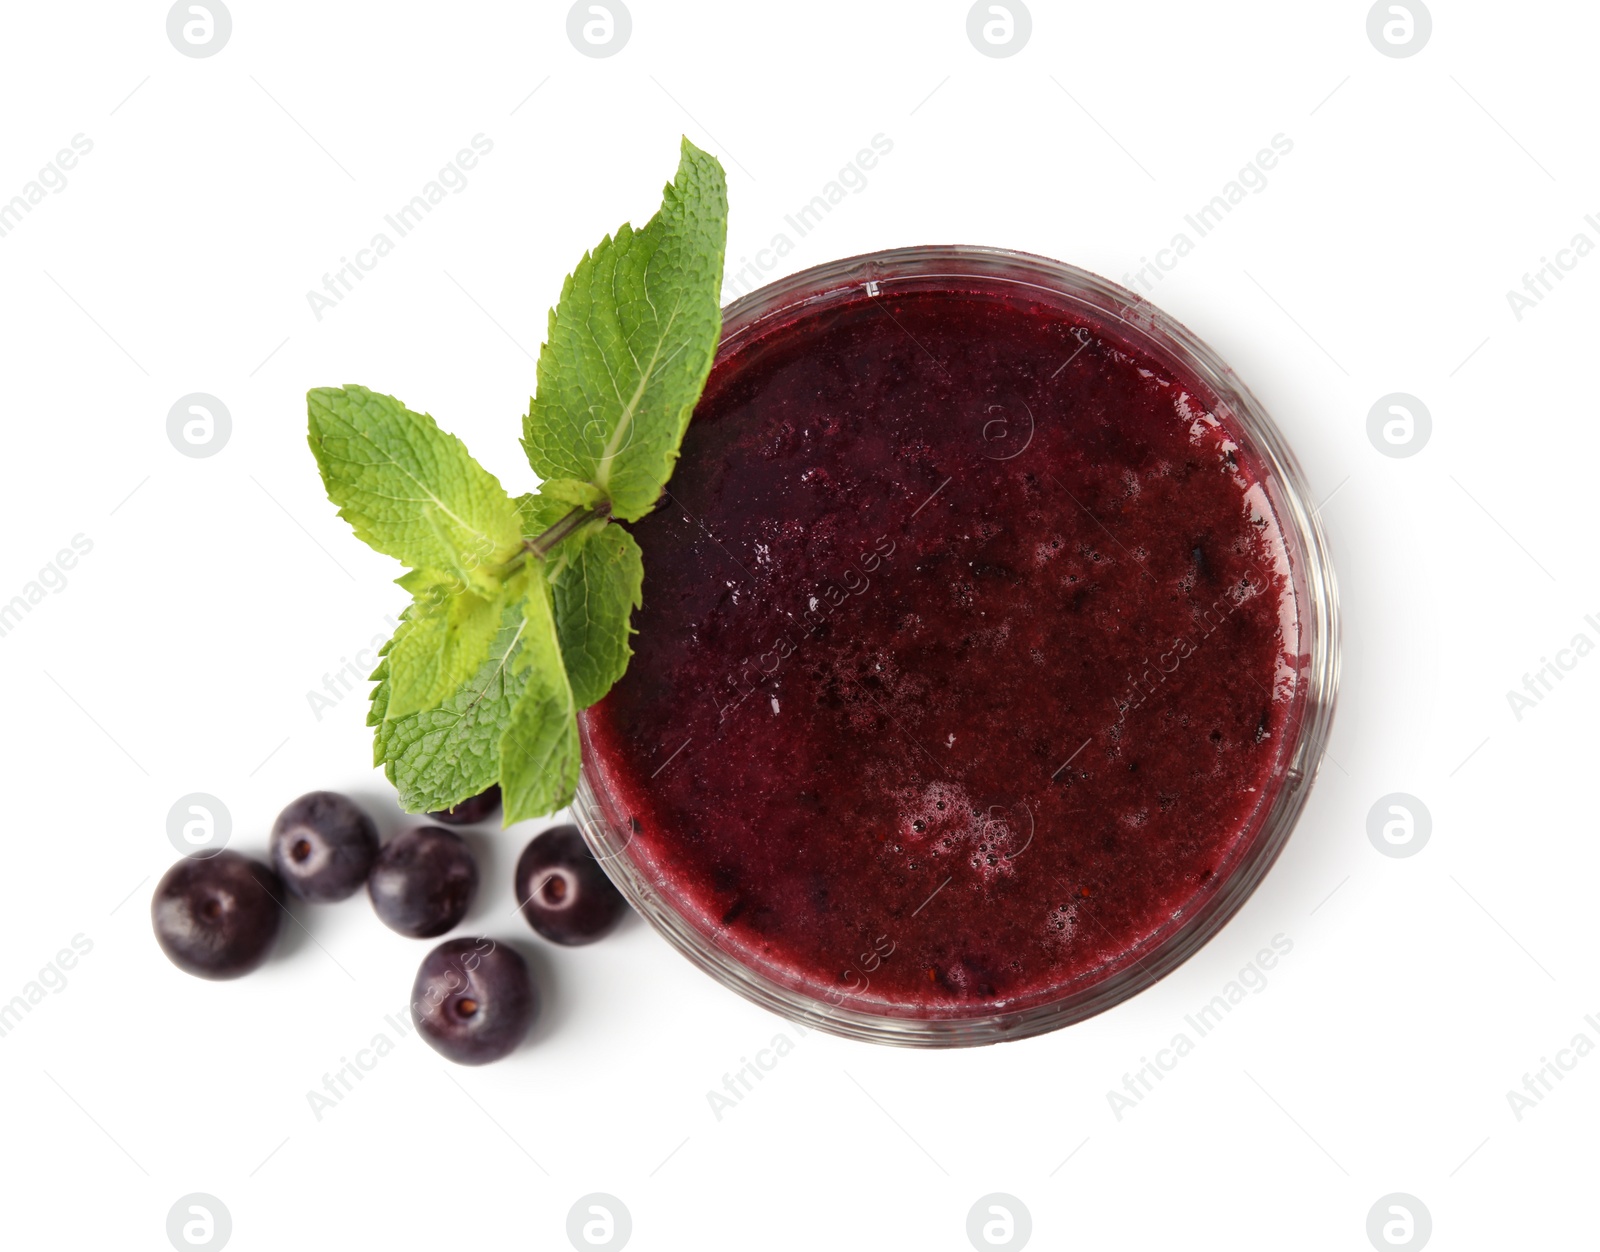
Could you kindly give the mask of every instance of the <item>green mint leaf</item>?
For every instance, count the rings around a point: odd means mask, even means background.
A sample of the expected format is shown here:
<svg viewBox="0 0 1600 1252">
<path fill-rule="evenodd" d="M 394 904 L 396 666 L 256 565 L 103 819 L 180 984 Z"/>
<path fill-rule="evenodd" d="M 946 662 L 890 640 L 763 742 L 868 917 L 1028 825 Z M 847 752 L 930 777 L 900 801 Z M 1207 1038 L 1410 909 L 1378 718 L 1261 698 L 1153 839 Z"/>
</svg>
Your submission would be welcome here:
<svg viewBox="0 0 1600 1252">
<path fill-rule="evenodd" d="M 415 600 L 445 595 L 459 588 L 459 584 L 451 575 L 435 570 L 418 569 L 409 571 L 404 575 L 394 580 L 400 586 L 411 594 Z"/>
<path fill-rule="evenodd" d="M 517 650 L 525 623 L 520 599 L 506 605 L 489 656 L 473 676 L 432 709 L 398 718 L 388 717 L 387 645 L 372 678 L 376 681 L 367 723 L 375 727 L 375 764 L 381 765 L 398 792 L 400 804 L 407 812 L 422 813 L 446 809 L 484 791 L 499 780 L 501 739 L 526 682 L 526 670 L 515 672 L 509 662 Z"/>
<path fill-rule="evenodd" d="M 416 569 L 443 572 L 487 595 L 496 594 L 500 580 L 492 571 L 515 555 L 522 541 L 516 511 L 497 479 L 477 464 L 460 440 L 441 430 L 430 416 L 409 411 L 395 398 L 353 387 L 314 389 L 308 393 L 309 441 L 330 499 L 364 542 Z"/>
<path fill-rule="evenodd" d="M 558 551 L 567 558 L 563 568 L 553 577 L 554 613 L 561 652 L 577 707 L 586 708 L 600 700 L 625 671 L 632 652 L 629 641 L 632 611 L 642 606 L 643 558 L 634 537 L 618 525 L 608 525 L 563 543 Z"/>
<path fill-rule="evenodd" d="M 727 210 L 725 176 L 717 160 L 684 139 L 676 179 L 665 188 L 662 209 L 638 232 L 625 224 L 586 255 L 565 282 L 538 359 L 537 392 L 524 421 L 523 445 L 540 479 L 589 481 L 612 503 L 612 516 L 633 521 L 653 508 L 672 471 L 686 426 L 709 372 L 721 329 L 720 296 Z"/>
<path fill-rule="evenodd" d="M 504 590 L 490 599 L 466 590 L 450 594 L 438 583 L 429 586 L 406 612 L 402 630 L 397 631 L 387 657 L 389 687 L 387 717 L 393 720 L 434 707 L 476 673 L 487 657 L 500 626 L 505 599 Z"/>
<path fill-rule="evenodd" d="M 522 608 L 526 624 L 521 643 L 509 666 L 524 685 L 511 712 L 500 743 L 500 781 L 505 824 L 549 814 L 571 802 L 576 788 L 580 758 L 575 702 L 561 654 L 553 612 L 551 591 L 542 564 L 532 563 Z"/>
<path fill-rule="evenodd" d="M 552 479 L 542 482 L 539 491 L 539 497 L 567 503 L 569 507 L 591 508 L 604 498 L 603 493 L 594 484 L 572 479 Z"/>
<path fill-rule="evenodd" d="M 525 539 L 535 539 L 571 512 L 575 506 L 565 501 L 540 494 L 524 494 L 516 499 L 515 503 L 522 535 Z"/>
</svg>

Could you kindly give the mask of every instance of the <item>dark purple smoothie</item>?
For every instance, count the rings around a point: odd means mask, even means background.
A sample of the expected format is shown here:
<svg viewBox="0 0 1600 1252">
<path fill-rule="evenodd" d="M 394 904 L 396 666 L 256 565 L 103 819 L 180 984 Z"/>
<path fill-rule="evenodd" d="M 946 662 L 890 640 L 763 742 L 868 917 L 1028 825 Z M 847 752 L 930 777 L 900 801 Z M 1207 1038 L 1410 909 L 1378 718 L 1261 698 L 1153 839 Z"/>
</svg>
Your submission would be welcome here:
<svg viewBox="0 0 1600 1252">
<path fill-rule="evenodd" d="M 961 1015 L 1037 1003 L 1126 968 L 1205 901 L 1245 850 L 1278 786 L 1289 751 L 1301 644 L 1284 545 L 1253 458 L 1209 408 L 1206 389 L 1125 336 L 1015 284 L 962 278 L 957 289 L 854 294 L 765 323 L 719 356 L 661 508 L 632 528 L 645 554 L 644 603 L 628 674 L 584 719 L 587 768 L 605 809 L 633 837 L 626 854 L 703 932 L 772 979 L 822 998 L 889 1013 Z"/>
</svg>

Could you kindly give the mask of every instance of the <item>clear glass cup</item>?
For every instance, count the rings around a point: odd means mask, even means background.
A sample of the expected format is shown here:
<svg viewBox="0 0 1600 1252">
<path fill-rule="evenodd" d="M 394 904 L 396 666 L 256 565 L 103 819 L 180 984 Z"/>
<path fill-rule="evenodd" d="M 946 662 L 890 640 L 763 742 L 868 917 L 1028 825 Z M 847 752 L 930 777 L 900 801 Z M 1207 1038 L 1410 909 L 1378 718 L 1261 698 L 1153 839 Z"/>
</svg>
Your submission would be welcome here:
<svg viewBox="0 0 1600 1252">
<path fill-rule="evenodd" d="M 636 910 L 685 956 L 728 988 L 788 1019 L 847 1038 L 922 1047 L 970 1046 L 1027 1037 L 1081 1021 L 1146 989 L 1197 951 L 1236 913 L 1279 856 L 1306 802 L 1329 736 L 1339 677 L 1338 603 L 1333 567 L 1296 458 L 1263 407 L 1220 357 L 1192 332 L 1137 295 L 1082 269 L 1031 254 L 971 246 L 925 246 L 891 250 L 835 261 L 774 282 L 735 301 L 725 311 L 719 359 L 774 320 L 826 311 L 831 302 L 858 295 L 864 286 L 876 294 L 912 289 L 938 289 L 976 278 L 987 284 L 1017 284 L 1028 297 L 1081 311 L 1196 382 L 1257 473 L 1284 541 L 1301 633 L 1301 657 L 1288 722 L 1292 742 L 1281 755 L 1275 790 L 1213 878 L 1158 934 L 1098 971 L 1020 1004 L 925 1007 L 877 1004 L 804 982 L 723 941 L 677 900 L 673 886 L 630 851 L 631 831 L 599 784 L 586 731 L 583 736 L 585 761 L 574 806 L 576 820 L 592 850 Z"/>
</svg>

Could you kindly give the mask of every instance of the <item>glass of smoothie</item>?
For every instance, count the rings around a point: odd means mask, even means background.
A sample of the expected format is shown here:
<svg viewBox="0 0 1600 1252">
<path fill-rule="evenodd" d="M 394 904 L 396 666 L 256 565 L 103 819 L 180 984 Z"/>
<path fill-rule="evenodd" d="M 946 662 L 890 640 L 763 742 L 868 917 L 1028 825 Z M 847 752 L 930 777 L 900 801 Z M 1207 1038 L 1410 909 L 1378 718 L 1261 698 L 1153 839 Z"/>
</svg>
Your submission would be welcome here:
<svg viewBox="0 0 1600 1252">
<path fill-rule="evenodd" d="M 633 526 L 647 569 L 632 665 L 610 695 L 582 716 L 583 770 L 575 811 L 588 842 L 636 909 L 694 962 L 739 993 L 795 1021 L 857 1039 L 922 1046 L 971 1045 L 1027 1036 L 1084 1019 L 1153 984 L 1219 931 L 1272 866 L 1305 803 L 1329 733 L 1338 675 L 1337 601 L 1332 568 L 1295 459 L 1258 401 L 1205 343 L 1141 298 L 1083 270 L 1035 256 L 978 247 L 918 247 L 866 255 L 811 269 L 745 296 L 726 310 L 723 341 L 661 506 Z"/>
</svg>

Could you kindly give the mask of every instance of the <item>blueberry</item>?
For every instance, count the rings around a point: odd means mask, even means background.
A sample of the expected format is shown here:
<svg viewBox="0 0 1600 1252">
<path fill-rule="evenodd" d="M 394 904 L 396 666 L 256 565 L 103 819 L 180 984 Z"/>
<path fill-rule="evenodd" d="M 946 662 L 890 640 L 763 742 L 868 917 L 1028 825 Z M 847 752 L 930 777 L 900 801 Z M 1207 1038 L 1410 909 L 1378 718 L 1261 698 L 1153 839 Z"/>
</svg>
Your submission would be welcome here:
<svg viewBox="0 0 1600 1252">
<path fill-rule="evenodd" d="M 393 930 L 410 937 L 429 938 L 444 934 L 463 920 L 477 888 L 478 870 L 470 850 L 459 835 L 439 827 L 429 826 L 406 831 L 387 844 L 380 853 L 367 881 L 368 892 L 378 917 Z"/>
<path fill-rule="evenodd" d="M 319 791 L 300 796 L 280 813 L 272 829 L 271 846 L 274 865 L 291 892 L 311 902 L 328 902 L 346 899 L 363 885 L 378 853 L 378 837 L 371 819 L 348 798 L 335 792 Z"/>
<path fill-rule="evenodd" d="M 487 790 L 446 810 L 429 813 L 429 817 L 449 825 L 469 825 L 483 821 L 495 813 L 501 806 L 501 787 L 496 783 Z"/>
<path fill-rule="evenodd" d="M 528 844 L 518 860 L 514 882 L 518 902 L 529 925 L 544 938 L 567 946 L 590 943 L 612 930 L 626 909 L 626 902 L 591 853 L 577 828 L 569 825 L 543 831 Z"/>
<path fill-rule="evenodd" d="M 152 899 L 151 916 L 157 942 L 170 960 L 188 974 L 217 981 L 239 977 L 257 968 L 269 956 L 281 927 L 283 886 L 271 867 L 226 849 L 209 857 L 189 857 L 175 863 L 159 882 Z"/>
<path fill-rule="evenodd" d="M 448 940 L 432 950 L 422 962 L 413 989 L 411 1011 L 414 1024 L 431 1047 L 450 1060 L 463 1065 L 484 1065 L 508 1055 L 522 1042 L 537 1012 L 538 1000 L 525 962 L 515 951 L 490 939 L 467 937 Z"/>
</svg>

